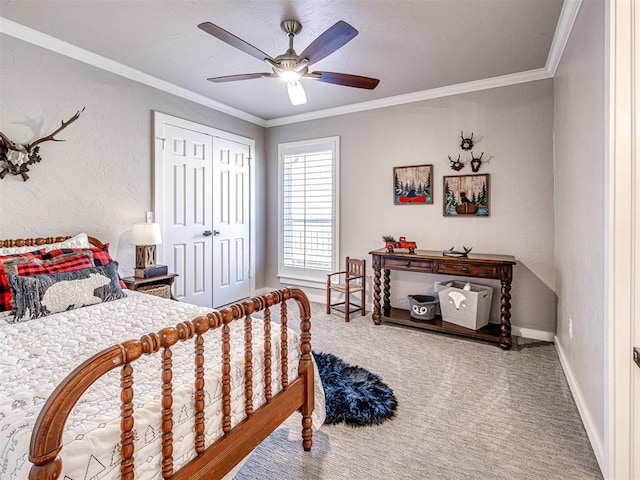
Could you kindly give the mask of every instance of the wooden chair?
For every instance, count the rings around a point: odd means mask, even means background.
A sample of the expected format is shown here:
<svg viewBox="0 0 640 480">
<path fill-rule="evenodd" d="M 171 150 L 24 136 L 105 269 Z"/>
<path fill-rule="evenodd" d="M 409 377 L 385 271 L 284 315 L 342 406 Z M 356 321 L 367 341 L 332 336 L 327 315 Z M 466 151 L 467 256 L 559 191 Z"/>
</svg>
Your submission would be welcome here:
<svg viewBox="0 0 640 480">
<path fill-rule="evenodd" d="M 365 290 L 366 268 L 366 261 L 347 257 L 346 260 L 346 270 L 328 274 L 327 279 L 327 314 L 331 313 L 332 310 L 336 310 L 344 314 L 345 321 L 348 322 L 350 318 L 350 314 L 360 310 L 363 317 L 366 313 L 365 308 L 366 288 Z M 344 299 L 338 302 L 332 303 L 332 291 L 334 290 L 344 294 Z M 360 292 L 360 303 L 355 303 L 351 301 L 351 294 Z M 338 276 L 338 283 L 333 283 L 334 276 Z"/>
</svg>

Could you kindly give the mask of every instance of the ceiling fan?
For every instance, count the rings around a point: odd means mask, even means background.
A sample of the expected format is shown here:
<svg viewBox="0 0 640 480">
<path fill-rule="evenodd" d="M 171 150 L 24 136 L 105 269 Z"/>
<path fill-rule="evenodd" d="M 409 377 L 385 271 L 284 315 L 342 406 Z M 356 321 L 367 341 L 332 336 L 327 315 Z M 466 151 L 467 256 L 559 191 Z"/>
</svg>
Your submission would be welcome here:
<svg viewBox="0 0 640 480">
<path fill-rule="evenodd" d="M 301 31 L 302 25 L 297 20 L 286 20 L 281 23 L 281 28 L 287 35 L 289 39 L 289 47 L 286 52 L 274 58 L 250 44 L 218 26 L 209 22 L 198 24 L 199 28 L 226 43 L 270 65 L 273 71 L 268 73 L 256 73 L 232 75 L 208 78 L 208 80 L 216 83 L 261 78 L 279 78 L 287 82 L 287 89 L 292 105 L 306 104 L 306 95 L 300 80 L 304 78 L 339 85 L 367 89 L 374 89 L 379 83 L 379 79 L 350 74 L 321 71 L 308 72 L 309 67 L 342 47 L 357 35 L 358 31 L 350 25 L 343 21 L 339 21 L 319 36 L 298 56 L 293 47 L 293 37 Z"/>
</svg>

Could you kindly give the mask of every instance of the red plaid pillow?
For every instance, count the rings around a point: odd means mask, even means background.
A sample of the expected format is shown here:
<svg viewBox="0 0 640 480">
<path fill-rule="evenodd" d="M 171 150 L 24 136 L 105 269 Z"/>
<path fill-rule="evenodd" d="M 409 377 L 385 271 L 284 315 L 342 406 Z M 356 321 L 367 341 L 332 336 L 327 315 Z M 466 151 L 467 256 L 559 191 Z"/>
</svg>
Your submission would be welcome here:
<svg viewBox="0 0 640 480">
<path fill-rule="evenodd" d="M 103 247 L 77 248 L 72 248 L 56 249 L 42 254 L 42 259 L 51 259 L 56 258 L 62 255 L 73 253 L 89 255 L 93 260 L 95 266 L 103 266 L 113 261 L 113 260 L 108 251 L 109 243 L 105 243 Z M 120 286 L 123 290 L 127 288 L 123 281 L 120 279 Z"/>
<path fill-rule="evenodd" d="M 45 273 L 56 273 L 79 270 L 85 268 L 92 267 L 93 263 L 90 257 L 86 255 L 80 255 L 74 254 L 50 260 L 42 260 L 38 258 L 33 254 L 22 254 L 9 257 L 0 257 L 0 269 L 0 311 L 13 310 L 12 300 L 13 302 L 12 293 L 8 281 L 8 275 L 15 274 L 28 276 Z"/>
<path fill-rule="evenodd" d="M 102 266 L 107 264 L 113 260 L 108 251 L 109 244 L 108 243 L 102 248 L 97 247 L 83 248 L 71 248 L 55 249 L 42 254 L 42 259 L 53 259 L 66 254 L 76 253 L 77 254 L 85 254 L 93 258 L 94 266 Z"/>
<path fill-rule="evenodd" d="M 90 258 L 86 255 L 81 254 L 75 255 L 55 260 L 50 262 L 46 261 L 42 261 L 17 264 L 17 274 L 23 276 L 31 276 L 41 274 L 49 274 L 74 271 L 94 266 Z"/>
</svg>

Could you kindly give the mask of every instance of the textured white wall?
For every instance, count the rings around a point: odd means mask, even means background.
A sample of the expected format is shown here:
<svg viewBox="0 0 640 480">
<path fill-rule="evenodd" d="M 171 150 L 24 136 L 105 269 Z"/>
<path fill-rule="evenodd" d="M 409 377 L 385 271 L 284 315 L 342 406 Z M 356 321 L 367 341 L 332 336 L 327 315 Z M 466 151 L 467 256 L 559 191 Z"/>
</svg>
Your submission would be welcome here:
<svg viewBox="0 0 640 480">
<path fill-rule="evenodd" d="M 152 111 L 155 110 L 251 138 L 256 139 L 256 198 L 264 196 L 265 129 L 219 112 L 120 77 L 4 35 L 0 35 L 0 130 L 12 140 L 25 143 L 50 133 L 77 110 L 86 107 L 81 117 L 58 135 L 66 142 L 47 142 L 41 145 L 42 162 L 31 167 L 30 178 L 26 183 L 18 176 L 6 176 L 0 183 L 0 239 L 42 235 L 76 234 L 83 231 L 111 244 L 111 252 L 120 263 L 120 274 L 131 274 L 134 262 L 134 248 L 128 241 L 131 223 L 145 221 L 145 211 L 152 210 Z M 257 203 L 257 285 L 261 286 L 264 260 L 264 201 Z"/>
<path fill-rule="evenodd" d="M 556 287 L 558 295 L 558 314 L 557 341 L 574 381 L 574 395 L 584 408 L 583 419 L 590 434 L 595 434 L 592 443 L 601 465 L 604 437 L 605 347 L 606 315 L 604 299 L 607 280 L 605 276 L 605 125 L 605 7 L 603 2 L 595 0 L 584 0 L 554 80 L 555 106 L 555 238 Z M 572 337 L 569 333 L 569 319 L 572 319 Z"/>
<path fill-rule="evenodd" d="M 406 237 L 417 242 L 419 248 L 439 250 L 451 247 L 472 246 L 475 253 L 513 254 L 519 262 L 514 271 L 512 322 L 516 326 L 555 333 L 555 313 L 553 231 L 553 160 L 552 156 L 553 100 L 553 81 L 536 82 L 272 128 L 267 132 L 267 152 L 268 252 L 277 252 L 277 143 L 337 135 L 341 137 L 341 188 L 340 255 L 371 259 L 367 252 L 383 246 L 381 236 L 387 234 Z M 467 134 L 474 132 L 474 153 L 485 152 L 480 173 L 490 173 L 490 194 L 491 216 L 487 218 L 445 218 L 442 214 L 442 176 L 456 174 L 449 166 L 448 155 L 458 155 L 461 129 Z M 395 206 L 392 197 L 392 178 L 393 166 L 434 164 L 434 205 Z M 392 305 L 402 305 L 408 294 L 432 289 L 434 276 L 393 272 Z M 277 286 L 277 257 L 273 255 L 268 258 L 266 282 L 271 286 Z M 496 293 L 492 314 L 495 321 L 499 317 L 498 298 Z M 472 173 L 468 164 L 459 174 Z"/>
</svg>

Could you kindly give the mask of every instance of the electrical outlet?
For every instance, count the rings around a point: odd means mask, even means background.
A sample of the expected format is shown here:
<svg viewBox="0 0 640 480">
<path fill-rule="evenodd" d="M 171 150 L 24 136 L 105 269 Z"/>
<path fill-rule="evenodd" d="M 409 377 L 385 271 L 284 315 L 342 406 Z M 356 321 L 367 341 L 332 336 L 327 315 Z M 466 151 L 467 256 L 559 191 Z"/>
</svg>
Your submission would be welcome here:
<svg viewBox="0 0 640 480">
<path fill-rule="evenodd" d="M 572 339 L 573 333 L 573 323 L 572 318 L 569 318 L 568 322 L 569 338 Z"/>
<path fill-rule="evenodd" d="M 151 211 L 147 211 L 146 214 L 146 223 L 153 223 L 153 212 Z"/>
</svg>

